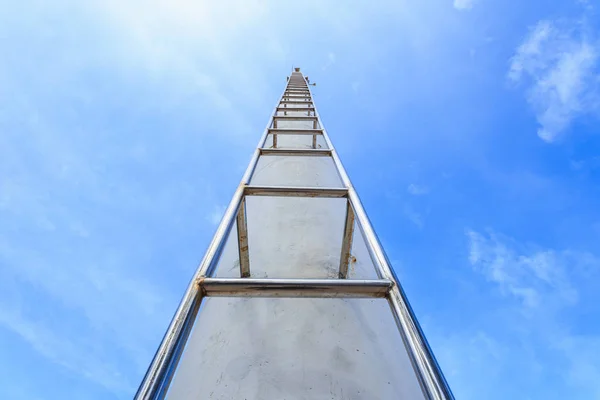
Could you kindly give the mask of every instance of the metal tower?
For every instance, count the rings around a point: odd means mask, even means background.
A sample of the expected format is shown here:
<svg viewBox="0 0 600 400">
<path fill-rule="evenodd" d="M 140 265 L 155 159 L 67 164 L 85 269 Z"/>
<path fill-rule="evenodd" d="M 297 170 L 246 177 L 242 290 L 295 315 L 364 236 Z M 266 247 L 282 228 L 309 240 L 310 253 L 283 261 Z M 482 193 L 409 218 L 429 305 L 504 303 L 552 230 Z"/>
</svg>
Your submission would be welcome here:
<svg viewBox="0 0 600 400">
<path fill-rule="evenodd" d="M 258 146 L 208 249 L 180 304 L 136 395 L 136 399 L 278 399 L 454 399 L 452 394 L 420 328 L 397 277 L 384 253 L 360 201 L 322 124 L 306 79 L 297 67 L 288 79 L 288 83 L 259 142 Z"/>
</svg>

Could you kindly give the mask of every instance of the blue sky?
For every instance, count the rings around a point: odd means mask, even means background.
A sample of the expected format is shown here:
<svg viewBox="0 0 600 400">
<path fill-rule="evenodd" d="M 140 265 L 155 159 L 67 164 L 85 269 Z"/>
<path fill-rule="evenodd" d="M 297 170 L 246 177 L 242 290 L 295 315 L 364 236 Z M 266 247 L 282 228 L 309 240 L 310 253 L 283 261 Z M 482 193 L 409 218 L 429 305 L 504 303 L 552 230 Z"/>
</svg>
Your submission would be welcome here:
<svg viewBox="0 0 600 400">
<path fill-rule="evenodd" d="M 306 2 L 153 0 L 0 1 L 0 397 L 8 399 L 126 399 L 132 396 L 243 172 L 292 65 L 300 66 L 317 86 L 314 91 L 320 114 L 396 270 L 453 390 L 459 399 L 600 399 L 600 135 L 600 11 L 594 1 L 407 0 L 384 2 Z"/>
</svg>

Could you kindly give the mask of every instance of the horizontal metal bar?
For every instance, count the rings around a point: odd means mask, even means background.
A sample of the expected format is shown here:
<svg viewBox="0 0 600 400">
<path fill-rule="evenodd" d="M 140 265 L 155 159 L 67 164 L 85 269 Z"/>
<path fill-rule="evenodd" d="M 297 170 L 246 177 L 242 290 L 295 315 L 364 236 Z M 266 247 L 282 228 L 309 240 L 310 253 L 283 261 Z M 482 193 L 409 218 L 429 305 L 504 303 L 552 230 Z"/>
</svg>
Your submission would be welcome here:
<svg viewBox="0 0 600 400">
<path fill-rule="evenodd" d="M 302 121 L 306 120 L 313 121 L 317 120 L 317 116 L 298 115 L 294 116 L 285 115 L 287 116 L 277 115 L 272 117 L 274 120 L 283 121 L 285 120 L 290 121 Z"/>
<path fill-rule="evenodd" d="M 314 107 L 278 107 L 277 110 L 279 112 L 285 111 L 290 112 L 296 112 L 313 111 L 315 110 Z"/>
<path fill-rule="evenodd" d="M 298 100 L 281 100 L 280 103 L 283 104 L 304 104 L 309 105 L 307 104 L 312 104 L 314 103 L 310 100 L 296 101 Z"/>
<path fill-rule="evenodd" d="M 271 156 L 331 156 L 331 149 L 292 149 L 270 148 L 260 148 L 260 155 Z"/>
<path fill-rule="evenodd" d="M 205 278 L 198 281 L 204 296 L 239 297 L 294 297 L 317 298 L 378 298 L 385 297 L 393 285 L 391 281 L 386 279 L 370 280 L 304 279 L 256 279 L 248 278 L 244 279 L 234 278 Z"/>
<path fill-rule="evenodd" d="M 247 185 L 244 190 L 244 195 L 249 196 L 264 196 L 287 197 L 302 197 L 325 198 L 340 198 L 347 197 L 348 192 L 347 188 L 308 187 L 271 186 L 263 186 Z"/>
<path fill-rule="evenodd" d="M 304 135 L 321 135 L 323 130 L 319 129 L 285 129 L 273 128 L 269 128 L 269 134 L 275 134 Z"/>
</svg>

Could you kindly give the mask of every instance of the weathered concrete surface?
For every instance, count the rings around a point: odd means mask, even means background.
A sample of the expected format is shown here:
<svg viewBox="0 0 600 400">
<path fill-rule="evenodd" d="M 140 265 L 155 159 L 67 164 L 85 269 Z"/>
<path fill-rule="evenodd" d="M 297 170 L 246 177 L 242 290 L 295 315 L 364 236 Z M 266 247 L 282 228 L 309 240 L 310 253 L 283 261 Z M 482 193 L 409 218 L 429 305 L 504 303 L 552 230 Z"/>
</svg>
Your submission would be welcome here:
<svg viewBox="0 0 600 400">
<path fill-rule="evenodd" d="M 207 298 L 203 303 L 167 396 L 169 400 L 198 399 L 423 399 L 422 393 L 386 300 L 382 299 L 313 299 Z M 346 205 L 346 199 L 247 197 L 247 217 L 251 276 L 258 278 L 337 278 Z M 286 157 L 262 156 L 250 183 L 260 185 L 340 187 L 341 183 L 330 157 Z M 359 230 L 355 226 L 355 236 L 348 279 L 377 278 Z M 216 277 L 240 277 L 235 226 L 217 268 Z M 279 135 L 277 147 L 311 148 L 312 136 L 294 137 Z M 278 128 L 313 128 L 310 122 L 280 122 Z M 325 142 L 319 137 L 318 148 L 325 148 Z"/>
</svg>

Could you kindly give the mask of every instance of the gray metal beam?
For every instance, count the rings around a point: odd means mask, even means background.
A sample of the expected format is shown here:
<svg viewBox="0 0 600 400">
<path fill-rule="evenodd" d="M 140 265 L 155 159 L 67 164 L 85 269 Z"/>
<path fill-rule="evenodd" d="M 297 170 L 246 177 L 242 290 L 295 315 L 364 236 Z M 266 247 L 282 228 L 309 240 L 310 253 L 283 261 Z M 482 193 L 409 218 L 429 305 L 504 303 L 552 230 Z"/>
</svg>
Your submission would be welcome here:
<svg viewBox="0 0 600 400">
<path fill-rule="evenodd" d="M 314 107 L 279 107 L 278 106 L 277 111 L 282 112 L 280 111 L 294 112 L 313 111 L 314 111 Z"/>
<path fill-rule="evenodd" d="M 264 156 L 331 156 L 331 149 L 288 149 L 266 148 L 260 148 L 260 154 Z"/>
<path fill-rule="evenodd" d="M 298 100 L 283 100 L 283 99 L 278 103 L 285 104 L 303 104 L 307 105 L 312 104 L 314 103 L 310 100 L 296 101 Z"/>
<path fill-rule="evenodd" d="M 300 135 L 321 135 L 323 131 L 321 130 L 323 129 L 287 129 L 273 128 L 269 128 L 268 130 L 269 134 L 280 135 L 278 134 Z"/>
<path fill-rule="evenodd" d="M 392 287 L 392 282 L 384 279 L 376 280 L 347 280 L 325 279 L 253 279 L 219 278 L 203 278 L 198 281 L 204 296 L 241 297 L 287 297 L 330 298 L 372 298 L 385 297 Z"/>
<path fill-rule="evenodd" d="M 239 256 L 240 274 L 241 277 L 244 278 L 250 277 L 249 252 L 248 241 L 248 234 L 246 214 L 246 203 L 245 198 L 241 200 L 237 216 L 238 249 Z"/>
<path fill-rule="evenodd" d="M 314 187 L 301 187 L 279 186 L 261 186 L 249 185 L 244 187 L 244 195 L 249 196 L 262 196 L 285 197 L 302 197 L 325 198 L 342 198 L 347 196 L 348 192 L 348 188 L 336 188 Z"/>
<path fill-rule="evenodd" d="M 295 116 L 283 116 L 277 115 L 273 117 L 274 121 L 316 121 L 318 120 L 316 116 L 309 116 L 305 115 Z"/>
<path fill-rule="evenodd" d="M 347 278 L 348 274 L 348 269 L 351 255 L 352 241 L 353 243 L 354 226 L 355 216 L 350 201 L 348 201 L 347 204 L 344 232 L 342 242 L 342 247 L 340 259 L 339 278 L 343 279 Z"/>
</svg>

